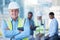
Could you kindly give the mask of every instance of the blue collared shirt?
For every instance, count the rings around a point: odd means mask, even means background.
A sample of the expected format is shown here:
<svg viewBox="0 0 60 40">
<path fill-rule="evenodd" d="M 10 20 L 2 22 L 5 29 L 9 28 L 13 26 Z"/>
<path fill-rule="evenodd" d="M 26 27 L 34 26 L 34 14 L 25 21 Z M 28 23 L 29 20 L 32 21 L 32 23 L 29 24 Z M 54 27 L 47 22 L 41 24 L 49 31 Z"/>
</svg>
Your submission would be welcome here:
<svg viewBox="0 0 60 40">
<path fill-rule="evenodd" d="M 30 24 L 30 26 L 35 27 L 34 21 L 35 20 L 31 19 L 30 20 L 28 18 L 25 20 L 29 20 L 29 26 Z M 30 28 L 30 35 L 33 35 L 34 34 L 34 30 L 31 30 Z"/>
<path fill-rule="evenodd" d="M 56 19 L 54 17 L 50 23 L 49 33 L 49 37 L 51 37 L 55 35 L 56 34 L 58 34 L 58 23 Z"/>
<path fill-rule="evenodd" d="M 12 32 L 11 30 L 5 30 L 8 26 L 6 22 L 6 21 L 3 20 L 2 23 L 1 27 L 2 25 L 3 34 L 5 37 L 10 38 L 14 36 L 14 34 L 15 36 L 16 34 L 15 39 L 19 39 L 17 38 L 22 39 L 26 37 L 30 36 L 30 29 L 28 20 L 27 19 L 24 25 L 24 31 L 19 34 L 18 33 L 20 32 L 17 30 L 18 26 L 18 20 L 14 21 L 12 18 L 11 20 L 13 28 Z M 18 35 L 16 35 L 17 33 Z"/>
</svg>

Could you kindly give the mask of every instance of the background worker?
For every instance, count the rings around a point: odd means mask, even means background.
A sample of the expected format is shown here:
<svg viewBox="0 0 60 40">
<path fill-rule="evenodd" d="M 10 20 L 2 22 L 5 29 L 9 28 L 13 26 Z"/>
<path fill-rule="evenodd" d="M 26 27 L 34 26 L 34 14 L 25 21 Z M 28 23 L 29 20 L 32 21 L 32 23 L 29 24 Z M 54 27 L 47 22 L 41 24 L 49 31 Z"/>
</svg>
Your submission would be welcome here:
<svg viewBox="0 0 60 40">
<path fill-rule="evenodd" d="M 37 16 L 37 20 L 35 20 L 35 24 L 37 27 L 35 31 L 36 40 L 44 40 L 44 34 L 45 30 L 44 32 L 45 28 L 44 23 L 45 25 L 44 20 L 43 18 L 42 20 L 42 14 L 38 13 Z"/>
<path fill-rule="evenodd" d="M 33 14 L 32 12 L 28 12 L 28 17 L 24 20 L 28 20 L 30 27 L 30 35 L 29 40 L 34 40 L 33 33 L 34 35 L 35 26 L 33 18 L 32 20 Z"/>
<path fill-rule="evenodd" d="M 47 39 L 45 40 L 58 40 L 58 22 L 54 16 L 54 14 L 55 13 L 51 12 L 49 13 L 49 17 L 51 20 L 49 28 L 49 31 L 47 32 L 49 32 L 47 36 L 46 37 Z"/>
<path fill-rule="evenodd" d="M 30 36 L 30 32 L 29 23 L 26 21 L 25 25 L 24 22 L 18 15 L 19 13 L 19 5 L 15 2 L 10 2 L 9 6 L 8 6 L 10 17 L 11 18 L 7 18 L 10 20 L 6 21 L 5 18 L 2 22 L 2 26 L 3 34 L 6 38 L 10 38 L 11 39 L 12 38 L 14 40 L 27 40 L 27 36 L 28 38 Z M 16 28 L 22 28 L 23 27 L 24 29 L 24 31 L 19 30 Z M 24 25 L 25 26 L 23 26 L 23 25 Z"/>
</svg>

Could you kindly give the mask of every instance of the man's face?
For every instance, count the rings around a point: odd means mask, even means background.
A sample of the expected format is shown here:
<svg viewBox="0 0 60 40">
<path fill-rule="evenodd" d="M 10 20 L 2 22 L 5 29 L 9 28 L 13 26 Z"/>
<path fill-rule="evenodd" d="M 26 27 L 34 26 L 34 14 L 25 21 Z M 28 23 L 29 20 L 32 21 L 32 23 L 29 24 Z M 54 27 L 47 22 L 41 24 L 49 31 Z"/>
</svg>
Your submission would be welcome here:
<svg viewBox="0 0 60 40">
<path fill-rule="evenodd" d="M 49 18 L 52 19 L 54 18 L 54 15 L 49 15 Z"/>
<path fill-rule="evenodd" d="M 16 19 L 18 16 L 19 10 L 17 9 L 11 9 L 9 10 L 10 16 L 14 19 Z"/>
<path fill-rule="evenodd" d="M 31 19 L 32 18 L 32 14 L 28 14 L 28 18 Z"/>
<path fill-rule="evenodd" d="M 42 20 L 42 16 L 37 16 L 38 21 L 39 20 Z"/>
</svg>

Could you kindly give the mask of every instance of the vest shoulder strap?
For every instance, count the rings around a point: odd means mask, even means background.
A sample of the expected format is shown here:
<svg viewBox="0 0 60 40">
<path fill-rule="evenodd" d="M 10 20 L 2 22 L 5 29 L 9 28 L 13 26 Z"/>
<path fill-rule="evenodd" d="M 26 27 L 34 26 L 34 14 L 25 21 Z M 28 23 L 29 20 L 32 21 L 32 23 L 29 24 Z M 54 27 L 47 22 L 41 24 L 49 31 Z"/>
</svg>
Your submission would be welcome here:
<svg viewBox="0 0 60 40">
<path fill-rule="evenodd" d="M 18 26 L 16 27 L 20 27 L 18 28 L 23 27 L 24 21 L 23 19 L 19 18 L 18 19 Z M 9 20 L 5 20 L 9 29 L 12 30 L 12 22 L 8 19 Z"/>
</svg>

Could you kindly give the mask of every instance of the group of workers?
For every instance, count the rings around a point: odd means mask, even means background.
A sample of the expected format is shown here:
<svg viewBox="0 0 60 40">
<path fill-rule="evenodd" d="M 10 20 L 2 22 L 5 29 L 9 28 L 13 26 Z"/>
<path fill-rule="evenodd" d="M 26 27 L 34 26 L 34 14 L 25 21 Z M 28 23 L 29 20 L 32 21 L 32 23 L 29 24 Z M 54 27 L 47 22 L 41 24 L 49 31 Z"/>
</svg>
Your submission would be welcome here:
<svg viewBox="0 0 60 40">
<path fill-rule="evenodd" d="M 32 12 L 28 12 L 28 17 L 24 19 L 23 19 L 18 16 L 19 14 L 19 5 L 15 2 L 11 2 L 8 7 L 9 10 L 10 18 L 8 18 L 8 20 L 3 19 L 2 24 L 3 35 L 7 38 L 10 38 L 10 40 L 57 40 L 58 38 L 57 39 L 58 35 L 58 22 L 54 16 L 54 13 L 52 12 L 49 13 L 49 17 L 51 20 L 49 28 L 49 31 L 47 36 L 43 36 L 45 35 L 45 26 L 44 22 L 45 24 L 44 20 L 43 20 L 41 15 L 39 15 L 41 14 L 37 15 L 37 20 L 33 20 L 32 17 L 33 17 L 33 13 Z M 34 35 L 35 35 L 35 36 L 34 37 Z"/>
</svg>

